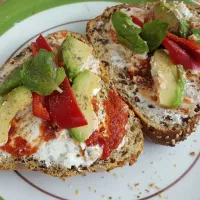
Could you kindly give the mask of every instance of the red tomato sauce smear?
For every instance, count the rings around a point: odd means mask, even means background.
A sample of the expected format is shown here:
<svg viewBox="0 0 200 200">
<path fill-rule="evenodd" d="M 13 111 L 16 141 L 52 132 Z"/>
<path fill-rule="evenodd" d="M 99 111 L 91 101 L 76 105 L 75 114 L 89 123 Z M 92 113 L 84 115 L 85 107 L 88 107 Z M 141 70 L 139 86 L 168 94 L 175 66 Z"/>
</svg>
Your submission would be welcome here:
<svg viewBox="0 0 200 200">
<path fill-rule="evenodd" d="M 61 130 L 58 126 L 54 124 L 50 121 L 43 121 L 40 127 L 40 132 L 42 133 L 42 137 L 43 141 L 47 142 L 51 140 L 56 138 L 57 137 L 57 133 L 61 131 Z"/>
<path fill-rule="evenodd" d="M 99 144 L 102 148 L 103 146 L 103 151 L 101 159 L 105 160 L 109 157 L 113 150 L 117 148 L 126 134 L 126 128 L 125 128 L 128 122 L 128 110 L 127 106 L 120 97 L 115 90 L 111 89 L 108 94 L 108 99 L 104 101 L 104 106 L 106 113 L 106 125 L 107 125 L 106 129 L 107 130 L 101 129 L 98 131 L 94 131 L 92 135 L 86 140 L 86 144 L 87 146 L 91 146 Z M 104 134 L 105 132 L 106 131 L 106 135 Z"/>
<path fill-rule="evenodd" d="M 15 133 L 17 125 L 17 121 L 13 120 L 12 119 L 11 126 L 11 127 L 8 134 L 8 141 L 5 145 L 0 148 L 4 151 L 5 151 L 15 157 L 29 156 L 36 152 L 38 148 L 36 147 L 31 147 L 31 145 L 24 139 L 20 136 L 15 137 Z"/>
<path fill-rule="evenodd" d="M 40 126 L 40 134 L 36 140 L 36 143 L 32 146 L 27 140 L 20 136 L 16 136 L 17 121 L 13 120 L 12 119 L 11 126 L 11 127 L 9 131 L 9 136 L 8 141 L 4 146 L 0 147 L 3 151 L 5 151 L 15 157 L 30 156 L 35 153 L 36 153 L 40 146 L 42 142 L 48 142 L 48 141 L 56 138 L 57 136 L 57 134 L 60 130 L 56 125 L 49 121 L 43 121 Z"/>
<path fill-rule="evenodd" d="M 111 89 L 108 94 L 108 99 L 104 101 L 104 106 L 106 114 L 106 127 L 102 127 L 98 130 L 93 132 L 93 133 L 87 141 L 86 139 L 86 146 L 93 146 L 99 144 L 103 149 L 103 151 L 101 159 L 104 160 L 108 158 L 114 149 L 118 147 L 126 133 L 125 127 L 128 121 L 128 111 L 127 106 L 118 95 L 116 91 Z M 9 131 L 9 135 L 8 142 L 4 146 L 0 147 L 2 150 L 7 152 L 15 157 L 29 156 L 37 152 L 42 142 L 47 142 L 50 140 L 55 139 L 61 130 L 61 129 L 50 121 L 43 121 L 40 126 L 40 134 L 35 140 L 34 146 L 32 145 L 24 138 L 18 135 L 17 131 L 18 125 L 19 120 L 13 119 L 11 123 L 11 127 Z M 96 104 L 96 101 L 91 103 Z M 95 108 L 98 110 L 98 107 Z"/>
</svg>

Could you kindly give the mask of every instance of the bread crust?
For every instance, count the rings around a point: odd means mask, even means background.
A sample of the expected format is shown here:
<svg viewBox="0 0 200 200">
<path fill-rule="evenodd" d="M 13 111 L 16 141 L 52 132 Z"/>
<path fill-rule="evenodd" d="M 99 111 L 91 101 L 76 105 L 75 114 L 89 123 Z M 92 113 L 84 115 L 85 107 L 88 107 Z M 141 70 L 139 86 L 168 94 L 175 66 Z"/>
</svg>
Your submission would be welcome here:
<svg viewBox="0 0 200 200">
<path fill-rule="evenodd" d="M 172 130 L 173 129 L 168 129 L 157 126 L 150 121 L 145 118 L 145 116 L 140 113 L 130 101 L 130 99 L 126 98 L 124 94 L 119 89 L 118 91 L 134 112 L 136 116 L 140 119 L 142 126 L 143 133 L 153 142 L 158 144 L 170 146 L 174 146 L 179 142 L 184 140 L 195 131 L 197 126 L 200 119 L 200 113 L 198 113 L 188 120 L 187 126 L 183 128 L 179 128 Z M 123 4 L 111 7 L 112 8 L 107 8 L 102 14 L 96 17 L 96 18 L 89 21 L 86 28 L 86 35 L 91 44 L 92 43 L 93 43 L 94 38 L 93 34 L 95 30 L 98 32 L 98 28 L 95 24 L 100 21 L 104 21 L 105 19 L 110 18 L 111 14 L 117 10 L 124 8 L 136 7 L 139 8 L 144 8 L 148 10 L 150 7 L 158 3 L 159 2 L 153 2 L 155 3 L 137 4 Z M 188 7 L 195 17 L 199 17 L 200 11 L 200 5 L 187 5 Z M 93 45 L 95 50 L 98 50 L 96 49 L 95 49 L 95 45 Z"/>
<path fill-rule="evenodd" d="M 68 169 L 60 166 L 54 165 L 48 167 L 43 163 L 36 160 L 31 157 L 15 158 L 11 156 L 7 157 L 3 156 L 0 151 L 0 170 L 14 170 L 39 171 L 52 176 L 58 177 L 64 180 L 69 177 L 83 174 L 87 172 L 96 172 L 109 171 L 117 167 L 122 167 L 128 163 L 131 165 L 135 163 L 143 150 L 144 142 L 140 121 L 136 118 L 133 112 L 129 109 L 129 119 L 128 124 L 130 128 L 127 132 L 127 136 L 128 140 L 124 146 L 118 151 L 114 150 L 109 158 L 105 161 L 99 160 L 94 163 L 89 167 L 84 167 Z M 31 46 L 29 46 L 23 50 L 20 54 L 13 58 L 12 58 L 5 63 L 0 70 L 0 86 L 9 73 L 32 56 Z M 64 30 L 50 34 L 46 38 L 54 52 L 59 55 L 59 49 L 66 38 L 69 34 L 74 37 L 90 45 L 89 43 L 82 35 Z M 104 75 L 103 79 L 106 79 L 105 74 Z"/>
</svg>

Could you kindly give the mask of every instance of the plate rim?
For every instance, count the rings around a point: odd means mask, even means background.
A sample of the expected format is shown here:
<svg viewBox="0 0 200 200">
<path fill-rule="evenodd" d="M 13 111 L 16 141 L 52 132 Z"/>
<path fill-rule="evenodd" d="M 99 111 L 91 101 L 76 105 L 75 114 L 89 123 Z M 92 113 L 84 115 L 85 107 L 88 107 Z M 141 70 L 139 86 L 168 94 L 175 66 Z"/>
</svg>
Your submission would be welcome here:
<svg viewBox="0 0 200 200">
<path fill-rule="evenodd" d="M 61 0 L 57 1 L 53 0 L 42 0 L 44 1 L 39 0 L 29 1 L 28 5 L 26 0 L 15 1 L 7 0 L 0 0 L 0 20 L 1 18 L 0 25 L 0 37 L 4 34 L 11 28 L 12 28 L 15 23 L 18 23 L 27 18 L 36 14 L 40 12 L 60 6 L 71 4 L 93 2 L 106 2 L 127 3 L 137 3 L 154 2 L 159 0 L 106 0 L 102 0 L 104 1 L 96 0 Z M 192 0 L 178 0 L 179 2 L 183 1 L 188 4 L 194 4 L 196 3 Z M 10 17 L 8 13 L 13 13 Z M 168 0 L 171 1 L 173 0 Z"/>
<path fill-rule="evenodd" d="M 148 196 L 137 199 L 139 200 L 148 200 L 166 191 L 171 188 L 175 185 L 189 173 L 198 161 L 200 158 L 200 151 L 195 158 L 186 170 L 177 178 L 171 183 L 166 186 L 162 189 Z M 10 58 L 12 58 L 23 46 L 27 44 L 36 37 L 41 34 L 56 28 L 66 25 L 83 22 L 87 22 L 91 19 L 83 19 L 81 20 L 77 20 L 64 23 L 52 27 L 42 31 L 43 32 L 38 33 L 27 40 L 16 49 L 9 57 L 6 62 L 8 62 Z M 38 186 L 23 175 L 18 170 L 14 170 L 14 171 L 18 177 L 19 177 L 28 184 L 34 188 L 47 195 L 53 197 L 57 199 L 64 200 L 71 200 L 61 197 L 60 197 Z"/>
</svg>

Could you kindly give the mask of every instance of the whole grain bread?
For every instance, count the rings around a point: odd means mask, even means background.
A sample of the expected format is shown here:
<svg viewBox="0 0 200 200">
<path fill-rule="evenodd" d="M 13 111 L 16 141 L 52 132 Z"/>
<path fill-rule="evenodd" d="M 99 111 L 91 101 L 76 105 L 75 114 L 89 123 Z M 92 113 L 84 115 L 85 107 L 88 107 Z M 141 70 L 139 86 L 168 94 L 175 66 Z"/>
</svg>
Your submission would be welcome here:
<svg viewBox="0 0 200 200">
<path fill-rule="evenodd" d="M 70 169 L 63 167 L 53 163 L 49 166 L 46 166 L 44 162 L 38 160 L 33 158 L 32 156 L 28 156 L 17 158 L 10 155 L 4 154 L 4 152 L 0 150 L 0 170 L 28 170 L 39 171 L 52 176 L 58 177 L 64 180 L 69 177 L 86 173 L 87 172 L 97 172 L 108 171 L 113 169 L 117 167 L 121 167 L 129 163 L 130 165 L 134 164 L 137 160 L 143 149 L 143 144 L 144 144 L 142 131 L 141 129 L 141 125 L 139 121 L 131 110 L 128 110 L 129 116 L 128 123 L 126 127 L 127 132 L 126 137 L 126 142 L 124 146 L 119 150 L 114 150 L 111 155 L 107 160 L 98 160 L 89 167 L 85 167 L 81 166 L 78 168 L 73 167 Z M 0 72 L 0 86 L 5 79 L 10 73 L 13 70 L 18 67 L 32 56 L 32 51 L 30 46 L 25 48 L 22 52 L 15 57 L 11 59 L 1 67 Z M 53 33 L 47 36 L 46 39 L 56 55 L 59 56 L 61 47 L 62 44 L 68 35 L 70 35 L 90 45 L 86 39 L 82 36 L 76 33 L 71 32 L 63 30 L 55 33 Z M 111 87 L 108 82 L 104 84 L 103 91 L 103 95 Z M 102 79 L 106 81 L 108 80 L 106 73 L 102 73 Z M 105 96 L 101 98 L 106 98 Z"/>
<path fill-rule="evenodd" d="M 184 114 L 182 108 L 175 110 L 171 109 L 161 108 L 152 101 L 144 100 L 138 91 L 141 88 L 137 85 L 142 85 L 147 88 L 153 86 L 153 81 L 151 77 L 149 69 L 145 69 L 145 65 L 140 65 L 144 68 L 139 68 L 135 77 L 130 78 L 130 73 L 127 71 L 133 67 L 137 66 L 141 63 L 145 63 L 148 57 L 134 55 L 129 49 L 113 41 L 111 34 L 109 32 L 110 20 L 113 13 L 117 10 L 124 9 L 128 11 L 131 7 L 135 9 L 135 15 L 137 18 L 137 13 L 142 11 L 146 17 L 153 15 L 153 6 L 159 2 L 154 3 L 138 4 L 123 4 L 108 8 L 104 12 L 104 13 L 94 19 L 89 21 L 87 25 L 86 34 L 88 39 L 92 44 L 99 58 L 105 65 L 105 70 L 107 70 L 110 78 L 114 85 L 127 103 L 128 103 L 136 115 L 141 121 L 143 131 L 149 139 L 156 143 L 164 145 L 174 146 L 177 142 L 185 140 L 196 128 L 200 118 L 200 102 L 198 89 L 200 85 L 199 79 L 199 75 L 194 77 L 188 70 L 187 75 L 188 79 L 192 79 L 192 84 L 198 94 L 195 98 L 195 103 L 190 107 L 188 109 L 190 114 Z M 193 16 L 189 23 L 192 27 L 192 21 L 199 21 L 200 7 L 199 5 L 187 5 L 187 6 L 193 14 Z M 193 91 L 192 87 L 187 87 L 185 93 L 188 93 Z M 150 68 L 149 64 L 146 68 Z M 178 2 L 174 2 L 176 5 Z M 145 74 L 144 76 L 140 74 Z"/>
</svg>

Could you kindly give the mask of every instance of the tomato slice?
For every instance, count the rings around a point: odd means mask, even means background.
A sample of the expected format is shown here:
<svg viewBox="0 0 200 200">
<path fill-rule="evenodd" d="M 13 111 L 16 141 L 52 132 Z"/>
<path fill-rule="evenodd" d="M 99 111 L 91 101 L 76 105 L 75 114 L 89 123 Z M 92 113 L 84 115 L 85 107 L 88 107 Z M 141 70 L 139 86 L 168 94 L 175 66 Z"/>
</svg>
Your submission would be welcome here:
<svg viewBox="0 0 200 200">
<path fill-rule="evenodd" d="M 49 106 L 50 114 L 54 122 L 56 122 L 59 127 L 67 129 L 72 128 L 83 126 L 88 124 L 76 101 L 76 99 L 72 91 L 68 78 L 66 78 L 60 86 L 60 88 L 64 91 L 61 93 L 57 92 L 59 91 L 54 91 L 49 97 Z"/>
<path fill-rule="evenodd" d="M 35 116 L 40 118 L 44 120 L 51 120 L 51 118 L 48 111 L 47 110 L 48 104 L 47 106 L 48 102 L 49 101 L 47 101 L 45 96 L 40 95 L 36 93 L 33 93 L 33 101 L 32 103 L 33 113 Z"/>
<path fill-rule="evenodd" d="M 139 26 L 142 27 L 143 27 L 143 22 L 138 18 L 134 16 L 131 16 L 133 23 L 134 23 Z"/>
<path fill-rule="evenodd" d="M 167 38 L 165 38 L 162 43 L 165 48 L 169 51 L 170 58 L 171 58 L 174 64 L 180 64 L 189 69 L 193 69 L 196 70 L 200 68 L 200 63 L 197 61 L 189 54 L 177 44 L 171 40 Z"/>
<path fill-rule="evenodd" d="M 174 42 L 187 51 L 189 52 L 187 53 L 191 53 L 194 57 L 195 58 L 198 60 L 200 60 L 200 45 L 195 43 L 196 42 L 192 41 L 182 38 L 180 38 L 175 35 L 168 32 L 167 34 L 167 38 L 168 38 Z"/>
</svg>

